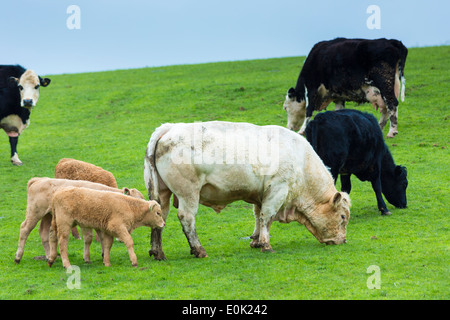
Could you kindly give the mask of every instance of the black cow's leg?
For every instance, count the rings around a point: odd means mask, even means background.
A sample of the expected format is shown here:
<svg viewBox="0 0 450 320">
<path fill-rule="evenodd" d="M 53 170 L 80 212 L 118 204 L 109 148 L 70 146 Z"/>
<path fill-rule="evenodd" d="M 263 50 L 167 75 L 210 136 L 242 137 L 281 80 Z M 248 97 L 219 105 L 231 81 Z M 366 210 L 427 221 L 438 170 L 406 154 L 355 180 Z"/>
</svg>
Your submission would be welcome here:
<svg viewBox="0 0 450 320">
<path fill-rule="evenodd" d="M 383 129 L 388 117 L 389 117 L 391 121 L 389 133 L 388 133 L 387 137 L 390 138 L 394 137 L 398 132 L 397 129 L 397 118 L 398 100 L 396 96 L 394 87 L 395 79 L 395 72 L 386 71 L 384 74 L 379 74 L 373 75 L 373 86 L 377 87 L 380 91 L 380 93 L 386 105 L 385 113 L 387 114 L 382 115 L 383 121 L 380 118 L 380 127 L 382 131 Z"/>
<path fill-rule="evenodd" d="M 18 137 L 9 137 L 9 139 L 11 150 L 11 161 L 13 165 L 21 166 L 22 164 L 22 163 L 19 158 L 17 152 Z"/>
<path fill-rule="evenodd" d="M 350 194 L 351 188 L 351 178 L 350 180 L 351 174 L 342 174 L 340 175 L 341 183 L 341 191 L 345 192 L 348 194 Z"/>
<path fill-rule="evenodd" d="M 377 179 L 371 181 L 372 185 L 372 187 L 376 195 L 378 209 L 380 210 L 382 216 L 383 215 L 391 215 L 391 212 L 389 212 L 383 199 L 382 195 L 381 182 L 380 177 L 375 178 Z"/>
</svg>

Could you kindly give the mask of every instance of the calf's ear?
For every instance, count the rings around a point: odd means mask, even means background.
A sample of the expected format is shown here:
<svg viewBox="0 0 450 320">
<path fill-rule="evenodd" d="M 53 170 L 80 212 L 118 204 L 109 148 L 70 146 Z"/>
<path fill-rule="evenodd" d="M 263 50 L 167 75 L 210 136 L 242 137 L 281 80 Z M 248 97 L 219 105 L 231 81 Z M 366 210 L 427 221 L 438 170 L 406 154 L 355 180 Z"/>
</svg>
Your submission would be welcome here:
<svg viewBox="0 0 450 320">
<path fill-rule="evenodd" d="M 40 85 L 43 87 L 45 87 L 49 85 L 51 81 L 49 78 L 43 78 L 39 77 Z"/>
<path fill-rule="evenodd" d="M 131 194 L 130 190 L 126 187 L 125 187 L 121 190 L 123 190 L 123 194 L 126 195 L 131 195 Z"/>
<path fill-rule="evenodd" d="M 155 201 L 149 201 L 149 210 L 152 211 L 153 211 L 153 210 L 157 204 L 157 202 Z"/>
</svg>

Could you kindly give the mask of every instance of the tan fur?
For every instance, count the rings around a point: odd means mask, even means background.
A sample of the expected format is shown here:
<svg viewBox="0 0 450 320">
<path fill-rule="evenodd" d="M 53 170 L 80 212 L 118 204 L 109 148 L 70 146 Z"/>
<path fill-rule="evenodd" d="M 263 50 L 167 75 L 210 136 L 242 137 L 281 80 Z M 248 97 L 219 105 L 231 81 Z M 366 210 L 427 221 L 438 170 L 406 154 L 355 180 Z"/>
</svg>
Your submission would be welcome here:
<svg viewBox="0 0 450 320">
<path fill-rule="evenodd" d="M 113 188 L 97 183 L 85 181 L 79 181 L 64 179 L 40 178 L 36 177 L 29 180 L 27 186 L 27 204 L 26 217 L 21 225 L 18 249 L 15 258 L 15 262 L 19 263 L 23 255 L 25 243 L 30 233 L 35 227 L 40 220 L 41 222 L 39 229 L 40 236 L 47 258 L 49 255 L 49 232 L 51 220 L 51 200 L 55 192 L 61 188 L 72 186 L 89 188 L 99 190 L 104 190 L 117 193 L 126 194 L 139 199 L 144 199 L 144 196 L 138 190 L 125 188 L 121 189 Z M 89 238 L 85 236 L 85 259 L 89 260 L 89 240 L 92 241 L 92 230 Z"/>
<path fill-rule="evenodd" d="M 72 227 L 77 224 L 84 228 L 93 228 L 101 231 L 102 243 L 104 251 L 104 266 L 110 266 L 110 251 L 114 237 L 119 238 L 126 246 L 133 266 L 137 266 L 137 259 L 133 249 L 133 241 L 130 233 L 137 227 L 144 226 L 155 228 L 163 228 L 165 223 L 161 216 L 161 206 L 155 201 L 146 201 L 129 197 L 115 193 L 84 188 L 69 187 L 59 190 L 54 194 L 51 205 L 53 214 L 52 225 L 53 231 L 50 237 L 50 257 L 48 263 L 50 267 L 56 259 L 56 240 L 57 236 L 64 268 L 70 267 L 67 251 L 68 236 Z"/>
<path fill-rule="evenodd" d="M 114 188 L 118 187 L 114 175 L 110 172 L 102 168 L 86 162 L 79 160 L 68 158 L 64 158 L 60 160 L 55 168 L 55 178 L 67 179 L 74 180 L 84 180 L 103 184 Z M 72 230 L 72 234 L 76 239 L 80 239 L 80 236 L 76 226 Z M 98 235 L 96 233 L 96 240 L 99 241 Z"/>
<path fill-rule="evenodd" d="M 114 175 L 110 172 L 102 168 L 86 162 L 74 159 L 64 158 L 60 160 L 55 168 L 55 178 L 67 179 L 76 180 L 84 180 L 103 184 L 114 188 L 118 187 Z"/>
</svg>

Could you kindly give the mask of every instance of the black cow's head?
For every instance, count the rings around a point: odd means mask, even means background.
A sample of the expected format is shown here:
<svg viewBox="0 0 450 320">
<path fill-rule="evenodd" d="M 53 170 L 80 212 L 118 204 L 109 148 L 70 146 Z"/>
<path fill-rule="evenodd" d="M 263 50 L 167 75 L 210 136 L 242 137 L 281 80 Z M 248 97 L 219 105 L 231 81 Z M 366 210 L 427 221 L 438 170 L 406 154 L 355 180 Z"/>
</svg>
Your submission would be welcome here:
<svg viewBox="0 0 450 320">
<path fill-rule="evenodd" d="M 406 191 L 408 185 L 407 176 L 407 172 L 406 167 L 400 166 L 396 166 L 393 173 L 389 174 L 383 171 L 382 186 L 382 191 L 387 201 L 393 205 L 398 208 L 406 208 L 407 204 Z"/>
<path fill-rule="evenodd" d="M 10 77 L 9 79 L 11 84 L 18 87 L 20 93 L 21 101 L 20 103 L 22 107 L 24 107 L 31 111 L 32 108 L 36 105 L 39 98 L 39 88 L 48 86 L 51 80 L 48 78 L 42 78 L 36 74 L 33 70 L 26 70 L 21 76 L 20 78 Z"/>
</svg>

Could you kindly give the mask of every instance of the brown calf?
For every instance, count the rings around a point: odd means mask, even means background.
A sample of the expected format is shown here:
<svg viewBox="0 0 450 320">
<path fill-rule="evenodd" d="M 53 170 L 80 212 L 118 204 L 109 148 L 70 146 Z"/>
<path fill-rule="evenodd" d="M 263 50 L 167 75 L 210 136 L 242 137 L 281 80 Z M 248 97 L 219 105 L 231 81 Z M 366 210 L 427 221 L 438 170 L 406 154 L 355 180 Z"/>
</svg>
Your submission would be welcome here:
<svg viewBox="0 0 450 320">
<path fill-rule="evenodd" d="M 132 266 L 137 266 L 137 258 L 133 249 L 133 241 L 130 233 L 138 227 L 143 226 L 154 228 L 163 228 L 165 223 L 161 215 L 161 206 L 155 201 L 147 201 L 129 197 L 115 193 L 84 188 L 77 188 L 69 187 L 56 192 L 52 200 L 52 208 L 53 216 L 50 234 L 50 257 L 48 261 L 49 267 L 53 264 L 57 255 L 57 238 L 59 243 L 61 256 L 64 268 L 70 267 L 67 251 L 68 239 L 71 228 L 78 223 L 82 229 L 91 228 L 101 231 L 100 235 L 104 252 L 103 261 L 105 266 L 110 266 L 110 250 L 115 236 L 122 241 L 127 247 Z"/>
<path fill-rule="evenodd" d="M 114 188 L 118 187 L 115 177 L 112 173 L 102 168 L 89 163 L 83 161 L 70 158 L 62 158 L 58 163 L 55 169 L 55 178 L 75 180 L 84 180 L 103 184 Z M 72 230 L 72 234 L 76 239 L 80 239 L 80 236 L 76 226 Z M 99 241 L 99 240 L 96 233 L 96 240 Z"/>
<path fill-rule="evenodd" d="M 18 249 L 15 258 L 15 262 L 19 263 L 23 255 L 25 243 L 30 233 L 35 227 L 39 221 L 41 221 L 39 231 L 41 239 L 47 259 L 49 256 L 49 232 L 51 221 L 51 200 L 55 192 L 61 188 L 72 186 L 75 187 L 82 187 L 99 190 L 104 190 L 117 193 L 122 193 L 130 196 L 136 198 L 144 199 L 144 196 L 138 190 L 125 188 L 121 189 L 113 188 L 97 183 L 79 180 L 79 181 L 63 179 L 56 179 L 44 177 L 40 178 L 35 177 L 29 180 L 27 187 L 27 206 L 26 217 L 20 227 L 20 233 Z M 89 247 L 92 240 L 92 231 L 84 236 L 85 248 L 85 259 L 89 261 Z"/>
</svg>

